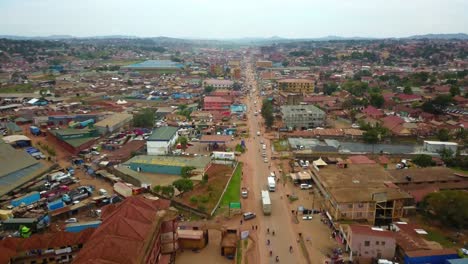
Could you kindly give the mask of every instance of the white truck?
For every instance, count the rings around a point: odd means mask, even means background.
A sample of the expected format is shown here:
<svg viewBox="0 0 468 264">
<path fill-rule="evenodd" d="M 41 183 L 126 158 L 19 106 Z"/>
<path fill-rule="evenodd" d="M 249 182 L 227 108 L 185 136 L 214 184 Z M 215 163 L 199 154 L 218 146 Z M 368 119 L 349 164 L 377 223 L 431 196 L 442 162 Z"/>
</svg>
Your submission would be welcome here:
<svg viewBox="0 0 468 264">
<path fill-rule="evenodd" d="M 271 177 L 267 177 L 268 181 L 268 189 L 270 192 L 274 192 L 276 189 L 276 183 L 275 178 Z"/>
<path fill-rule="evenodd" d="M 261 197 L 262 207 L 264 215 L 270 215 L 271 213 L 271 202 L 269 194 L 269 192 L 265 190 L 262 190 L 261 193 L 262 199 Z"/>
</svg>

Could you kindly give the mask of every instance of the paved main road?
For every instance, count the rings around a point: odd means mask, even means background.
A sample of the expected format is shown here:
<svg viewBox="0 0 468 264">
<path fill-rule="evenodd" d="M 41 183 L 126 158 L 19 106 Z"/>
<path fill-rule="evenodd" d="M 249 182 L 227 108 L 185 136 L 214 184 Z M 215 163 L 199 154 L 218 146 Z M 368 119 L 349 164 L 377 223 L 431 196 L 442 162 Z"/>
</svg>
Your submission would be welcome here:
<svg viewBox="0 0 468 264">
<path fill-rule="evenodd" d="M 258 96 L 258 88 L 253 73 L 252 65 L 249 61 L 246 72 L 247 84 L 251 86 L 251 94 L 247 96 L 246 101 L 248 112 L 248 124 L 250 136 L 246 143 L 247 149 L 246 153 L 241 159 L 244 163 L 244 170 L 243 185 L 249 188 L 249 198 L 244 202 L 243 211 L 251 211 L 257 214 L 257 219 L 244 222 L 244 226 L 258 225 L 258 231 L 255 232 L 258 240 L 256 245 L 259 259 L 258 263 L 275 263 L 275 257 L 278 256 L 280 263 L 306 263 L 301 251 L 297 242 L 298 234 L 294 227 L 292 215 L 288 208 L 285 191 L 282 184 L 277 185 L 277 192 L 270 192 L 270 196 L 272 203 L 272 212 L 270 216 L 264 216 L 261 204 L 261 190 L 267 190 L 267 176 L 270 174 L 271 150 L 270 142 L 263 138 L 264 133 L 264 129 L 261 125 L 261 120 L 260 113 L 257 117 L 253 113 L 261 108 L 261 97 Z M 261 156 L 261 139 L 267 146 L 267 153 L 269 162 L 266 164 Z M 257 131 L 262 132 L 260 137 L 256 135 Z M 291 245 L 293 248 L 293 252 L 288 251 Z M 267 240 L 270 240 L 270 246 L 267 245 Z M 268 255 L 271 249 L 273 256 Z M 271 231 L 267 235 L 267 229 Z M 272 234 L 273 230 L 275 233 L 274 237 Z M 256 105 L 253 103 L 257 101 Z"/>
</svg>

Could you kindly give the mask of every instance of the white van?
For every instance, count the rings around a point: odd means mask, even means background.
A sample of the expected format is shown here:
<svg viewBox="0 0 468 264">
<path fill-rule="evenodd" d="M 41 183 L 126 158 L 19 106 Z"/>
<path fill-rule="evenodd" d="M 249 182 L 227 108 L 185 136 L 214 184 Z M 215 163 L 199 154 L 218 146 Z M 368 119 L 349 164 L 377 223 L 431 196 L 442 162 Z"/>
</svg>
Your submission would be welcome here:
<svg viewBox="0 0 468 264">
<path fill-rule="evenodd" d="M 260 131 L 257 131 L 257 136 L 260 136 L 261 135 Z"/>
</svg>

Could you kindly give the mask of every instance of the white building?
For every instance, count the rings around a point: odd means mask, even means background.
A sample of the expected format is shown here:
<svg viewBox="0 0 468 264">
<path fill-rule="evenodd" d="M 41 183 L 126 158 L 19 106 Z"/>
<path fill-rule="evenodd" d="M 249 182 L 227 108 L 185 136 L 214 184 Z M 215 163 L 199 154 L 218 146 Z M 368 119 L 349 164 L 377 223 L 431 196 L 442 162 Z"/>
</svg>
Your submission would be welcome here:
<svg viewBox="0 0 468 264">
<path fill-rule="evenodd" d="M 458 143 L 453 142 L 433 141 L 424 141 L 423 148 L 424 151 L 432 153 L 438 153 L 444 150 L 444 149 L 448 149 L 452 151 L 453 155 L 456 155 L 458 147 Z"/>
<path fill-rule="evenodd" d="M 165 127 L 161 127 L 154 129 L 151 135 L 147 140 L 147 151 L 148 155 L 167 155 L 172 147 L 176 142 L 178 138 L 178 128 L 174 127 L 167 126 Z"/>
<path fill-rule="evenodd" d="M 211 86 L 216 89 L 223 88 L 231 88 L 234 84 L 234 82 L 230 80 L 213 79 L 209 79 L 204 81 L 203 82 L 203 87 Z"/>
</svg>

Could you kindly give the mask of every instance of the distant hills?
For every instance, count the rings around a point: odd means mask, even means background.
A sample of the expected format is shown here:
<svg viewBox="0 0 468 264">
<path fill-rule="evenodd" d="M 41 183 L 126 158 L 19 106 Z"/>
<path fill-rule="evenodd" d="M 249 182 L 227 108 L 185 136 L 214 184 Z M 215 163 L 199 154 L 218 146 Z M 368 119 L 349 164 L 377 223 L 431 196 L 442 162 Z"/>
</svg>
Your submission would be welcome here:
<svg viewBox="0 0 468 264">
<path fill-rule="evenodd" d="M 287 42 L 310 41 L 328 41 L 361 40 L 395 39 L 437 39 L 446 40 L 451 39 L 468 40 L 468 34 L 462 33 L 455 33 L 453 34 L 433 34 L 417 35 L 399 38 L 383 38 L 361 37 L 358 36 L 352 37 L 332 36 L 334 35 L 316 38 L 284 38 L 279 36 L 265 37 L 266 38 L 258 37 L 252 37 L 225 39 L 221 39 L 215 38 L 211 39 L 205 38 L 174 38 L 161 36 L 157 37 L 142 37 L 123 35 L 94 36 L 90 37 L 77 37 L 69 35 L 62 35 L 40 36 L 33 37 L 9 35 L 0 35 L 0 38 L 3 38 L 17 40 L 58 40 L 81 39 L 151 39 L 157 42 L 172 42 L 195 43 L 221 43 L 252 44 L 284 43 Z"/>
<path fill-rule="evenodd" d="M 453 34 L 434 34 L 416 35 L 408 37 L 410 39 L 451 39 L 468 40 L 468 34 L 462 33 L 457 33 Z"/>
</svg>

